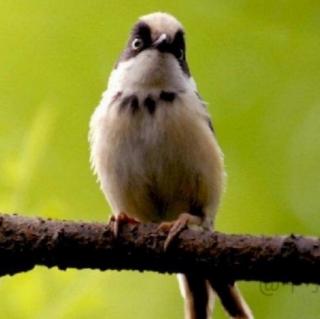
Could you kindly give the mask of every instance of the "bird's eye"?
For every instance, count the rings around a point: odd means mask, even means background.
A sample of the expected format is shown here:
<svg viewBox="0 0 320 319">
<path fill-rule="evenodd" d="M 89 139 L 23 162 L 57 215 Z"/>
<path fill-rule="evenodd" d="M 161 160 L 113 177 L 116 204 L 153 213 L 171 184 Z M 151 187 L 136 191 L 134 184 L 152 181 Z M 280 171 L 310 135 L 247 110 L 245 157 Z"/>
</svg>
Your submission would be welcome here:
<svg viewBox="0 0 320 319">
<path fill-rule="evenodd" d="M 141 50 L 143 46 L 143 42 L 141 38 L 135 38 L 132 42 L 131 47 L 132 45 L 132 49 L 136 51 Z"/>
</svg>

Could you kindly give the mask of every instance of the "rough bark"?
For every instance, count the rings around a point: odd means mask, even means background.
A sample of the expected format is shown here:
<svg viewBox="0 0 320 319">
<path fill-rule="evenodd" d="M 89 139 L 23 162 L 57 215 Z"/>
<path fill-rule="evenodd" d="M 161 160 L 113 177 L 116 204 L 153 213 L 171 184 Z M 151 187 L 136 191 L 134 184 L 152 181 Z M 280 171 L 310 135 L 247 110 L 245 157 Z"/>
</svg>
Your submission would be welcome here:
<svg viewBox="0 0 320 319">
<path fill-rule="evenodd" d="M 47 219 L 24 217 L 16 215 L 0 215 L 0 276 L 31 270 L 36 265 L 51 267 L 55 266 L 63 270 L 67 268 L 88 268 L 104 270 L 110 269 L 125 270 L 154 271 L 162 273 L 195 272 L 225 280 L 241 280 L 270 282 L 275 281 L 297 284 L 304 283 L 320 283 L 320 240 L 316 238 L 293 235 L 285 236 L 266 236 L 230 235 L 214 232 L 186 229 L 177 237 L 168 250 L 164 251 L 163 246 L 167 235 L 166 231 L 159 230 L 157 224 L 126 224 L 122 225 L 116 238 L 109 226 L 105 224 L 65 221 L 55 221 Z"/>
</svg>

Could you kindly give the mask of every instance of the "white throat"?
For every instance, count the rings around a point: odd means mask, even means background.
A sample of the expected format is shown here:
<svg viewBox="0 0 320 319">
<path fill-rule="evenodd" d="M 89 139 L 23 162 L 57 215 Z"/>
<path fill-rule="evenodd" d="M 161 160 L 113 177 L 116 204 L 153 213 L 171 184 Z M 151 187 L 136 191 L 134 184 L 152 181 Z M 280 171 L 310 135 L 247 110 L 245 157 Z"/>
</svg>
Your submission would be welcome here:
<svg viewBox="0 0 320 319">
<path fill-rule="evenodd" d="M 109 79 L 108 90 L 113 92 L 126 91 L 139 92 L 142 90 L 148 90 L 152 91 L 157 90 L 168 90 L 178 92 L 189 90 L 195 90 L 195 85 L 193 80 L 183 73 L 180 66 L 175 57 L 168 53 L 162 53 L 156 50 L 147 50 L 126 61 L 121 61 L 116 69 L 112 71 Z"/>
</svg>

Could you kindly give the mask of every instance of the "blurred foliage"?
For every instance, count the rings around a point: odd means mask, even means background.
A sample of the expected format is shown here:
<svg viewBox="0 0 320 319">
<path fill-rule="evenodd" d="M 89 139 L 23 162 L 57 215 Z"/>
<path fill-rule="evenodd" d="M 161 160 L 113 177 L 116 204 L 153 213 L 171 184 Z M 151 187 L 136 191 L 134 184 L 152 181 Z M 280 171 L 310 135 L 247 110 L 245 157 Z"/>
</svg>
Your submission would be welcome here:
<svg viewBox="0 0 320 319">
<path fill-rule="evenodd" d="M 276 0 L 262 1 L 229 0 L 181 1 L 121 1 L 95 0 L 90 1 L 56 0 L 2 1 L 0 8 L 0 172 L 0 211 L 61 218 L 106 221 L 110 212 L 89 169 L 87 135 L 89 118 L 106 86 L 107 77 L 127 39 L 128 32 L 139 15 L 158 10 L 171 12 L 181 20 L 187 29 L 188 60 L 202 96 L 208 101 L 218 137 L 224 151 L 228 176 L 228 185 L 216 225 L 220 231 L 259 234 L 299 233 L 319 235 L 320 189 L 320 5 L 319 1 Z M 148 273 L 81 271 L 72 270 L 64 272 L 39 268 L 29 273 L 0 279 L 0 305 L 2 318 L 24 319 L 101 318 L 182 318 L 182 303 L 174 276 L 164 276 Z M 296 287 L 243 282 L 242 289 L 258 318 L 319 318 L 318 290 L 314 287 Z M 217 318 L 223 318 L 221 307 L 217 306 Z"/>
</svg>

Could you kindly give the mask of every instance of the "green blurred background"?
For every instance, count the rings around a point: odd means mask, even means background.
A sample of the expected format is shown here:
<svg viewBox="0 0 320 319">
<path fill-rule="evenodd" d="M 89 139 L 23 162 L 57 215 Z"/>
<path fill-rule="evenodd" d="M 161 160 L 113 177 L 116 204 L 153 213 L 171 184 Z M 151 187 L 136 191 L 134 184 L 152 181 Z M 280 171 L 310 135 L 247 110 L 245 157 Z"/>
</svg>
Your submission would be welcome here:
<svg viewBox="0 0 320 319">
<path fill-rule="evenodd" d="M 134 1 L 81 0 L 28 0 L 0 1 L 0 211 L 58 218 L 106 221 L 110 211 L 89 169 L 87 135 L 89 118 L 106 86 L 108 75 L 125 43 L 131 26 L 140 15 L 159 10 L 171 12 L 181 20 L 187 30 L 188 60 L 202 96 L 209 103 L 218 137 L 224 151 L 228 176 L 228 187 L 217 220 L 217 230 L 228 232 L 260 234 L 297 233 L 319 235 L 320 192 L 320 1 L 221 1 Z M 0 279 L 0 300 L 1 318 L 28 319 L 119 318 L 182 318 L 182 303 L 174 276 L 165 276 L 152 273 L 81 271 L 61 271 L 38 268 L 31 272 Z M 257 283 L 241 283 L 241 287 L 257 318 L 320 318 L 320 290 L 313 286 L 261 285 Z M 215 318 L 225 318 L 218 304 Z"/>
</svg>

